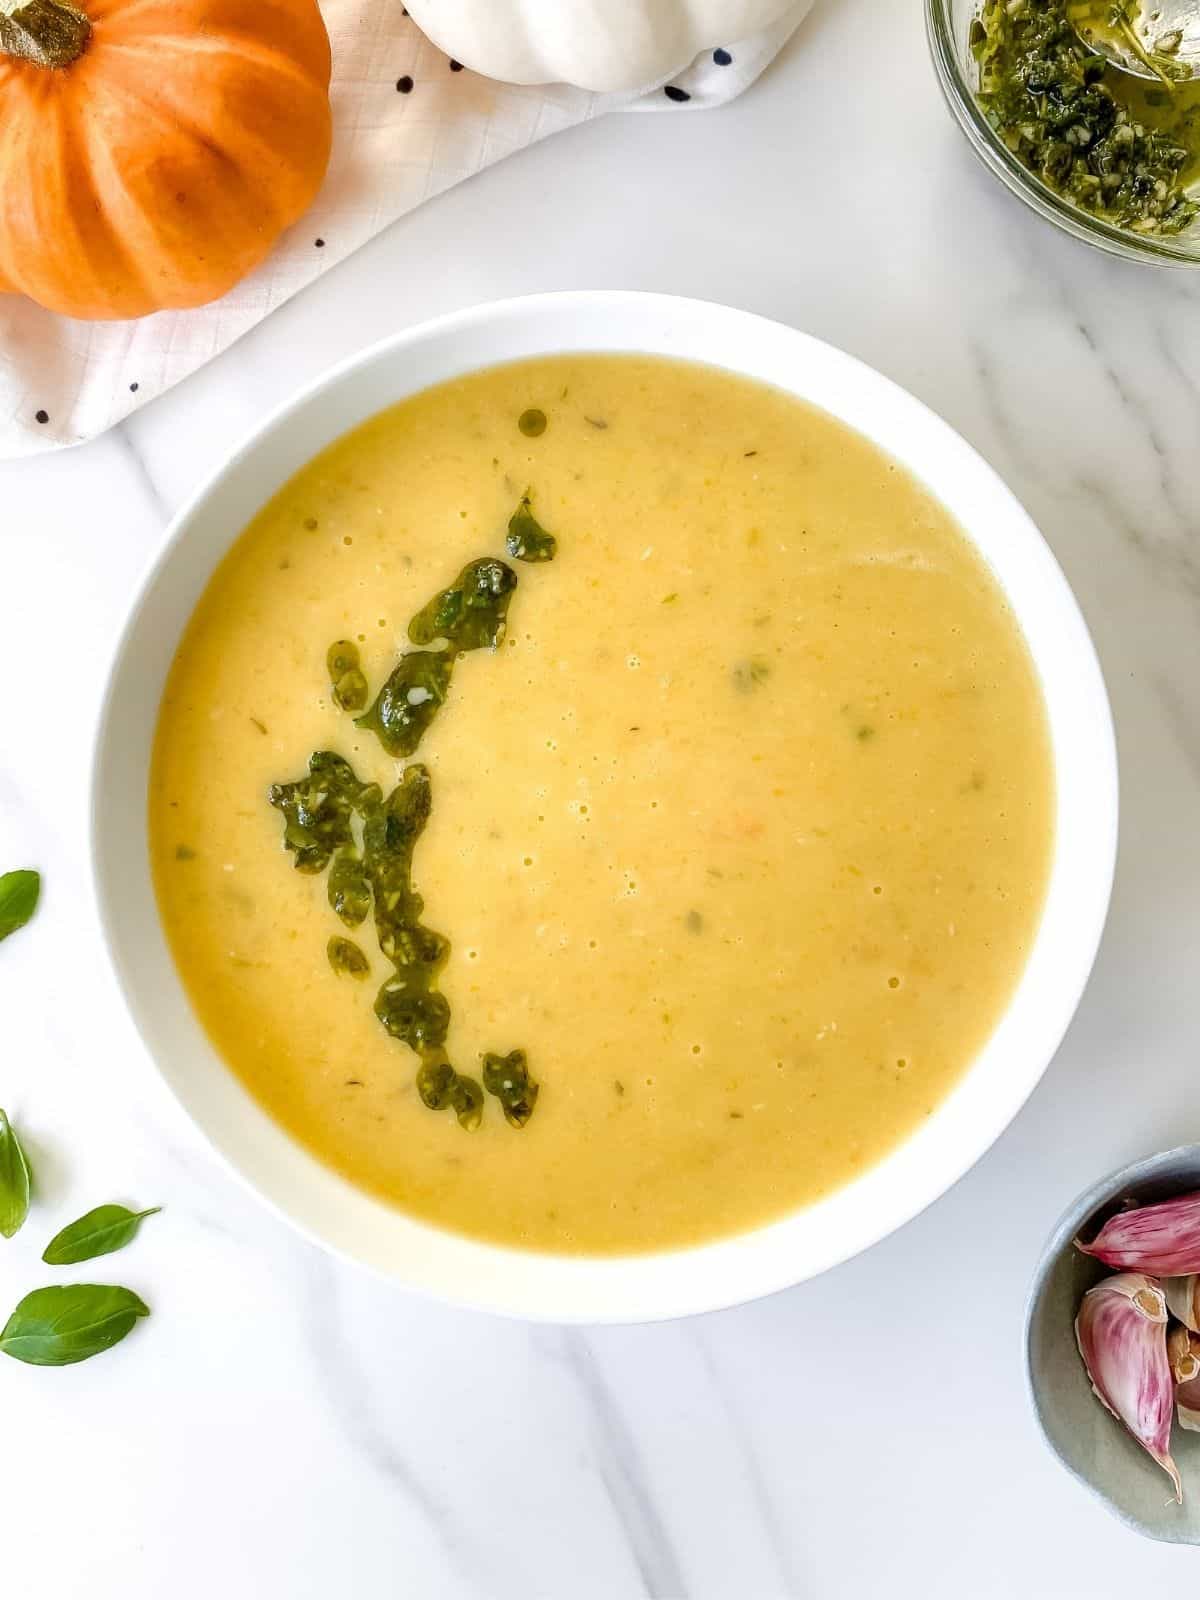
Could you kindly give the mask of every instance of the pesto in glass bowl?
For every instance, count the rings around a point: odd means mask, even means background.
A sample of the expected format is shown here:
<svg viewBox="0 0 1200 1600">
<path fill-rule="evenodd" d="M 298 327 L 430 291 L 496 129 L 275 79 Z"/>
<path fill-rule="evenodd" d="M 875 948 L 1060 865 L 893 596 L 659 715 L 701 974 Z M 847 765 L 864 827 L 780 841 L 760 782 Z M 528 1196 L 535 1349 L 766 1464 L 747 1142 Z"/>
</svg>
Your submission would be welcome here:
<svg viewBox="0 0 1200 1600">
<path fill-rule="evenodd" d="M 1112 67 L 1074 32 L 1074 22 L 1088 9 L 1084 0 L 926 0 L 927 27 L 935 68 L 950 108 L 982 162 L 1032 209 L 1076 237 L 1123 258 L 1165 265 L 1200 265 L 1200 82 L 1170 82 L 1170 62 L 1164 62 L 1162 81 L 1139 78 Z"/>
</svg>

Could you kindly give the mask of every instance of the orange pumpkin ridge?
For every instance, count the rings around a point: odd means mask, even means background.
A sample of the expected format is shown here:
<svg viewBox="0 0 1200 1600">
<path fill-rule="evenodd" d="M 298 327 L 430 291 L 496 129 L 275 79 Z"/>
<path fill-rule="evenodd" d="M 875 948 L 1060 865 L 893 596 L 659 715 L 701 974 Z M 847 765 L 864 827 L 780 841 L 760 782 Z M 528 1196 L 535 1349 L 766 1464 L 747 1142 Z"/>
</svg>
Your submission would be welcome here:
<svg viewBox="0 0 1200 1600">
<path fill-rule="evenodd" d="M 0 0 L 0 13 L 24 16 L 26 29 L 35 35 L 45 9 L 83 11 L 93 27 L 79 55 L 56 68 L 0 53 L 0 292 L 21 292 L 54 312 L 85 319 L 133 318 L 161 309 L 184 309 L 217 299 L 263 262 L 280 235 L 308 209 L 327 170 L 331 141 L 329 40 L 314 0 L 69 0 Z"/>
</svg>

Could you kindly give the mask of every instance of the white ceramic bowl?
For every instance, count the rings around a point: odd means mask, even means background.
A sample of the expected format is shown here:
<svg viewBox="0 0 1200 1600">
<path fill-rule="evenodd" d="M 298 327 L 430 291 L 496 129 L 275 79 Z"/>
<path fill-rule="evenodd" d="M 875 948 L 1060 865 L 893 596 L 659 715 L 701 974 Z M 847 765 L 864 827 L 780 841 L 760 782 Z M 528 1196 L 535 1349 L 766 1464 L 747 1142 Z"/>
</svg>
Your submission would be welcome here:
<svg viewBox="0 0 1200 1600">
<path fill-rule="evenodd" d="M 1007 1125 L 1045 1070 L 1078 1003 L 1096 952 L 1108 904 L 1116 843 L 1117 783 L 1110 712 L 1092 643 L 1063 575 L 1031 521 L 998 477 L 949 427 L 901 389 L 848 356 L 784 326 L 730 308 L 667 297 L 598 292 L 551 295 L 479 307 L 399 334 L 340 366 L 268 420 L 178 516 L 138 595 L 117 652 L 99 729 L 92 795 L 93 852 L 99 907 L 117 975 L 149 1051 L 188 1114 L 246 1181 L 308 1236 L 415 1289 L 454 1303 L 530 1318 L 585 1322 L 650 1320 L 720 1308 L 798 1283 L 861 1251 L 922 1210 L 971 1166 Z M 969 533 L 1006 592 L 1036 661 L 1048 709 L 1057 776 L 1057 844 L 1043 919 L 1025 972 L 1001 1023 L 957 1087 L 921 1128 L 885 1160 L 826 1199 L 766 1227 L 696 1248 L 639 1257 L 592 1259 L 513 1251 L 439 1231 L 361 1193 L 313 1158 L 267 1117 L 213 1050 L 190 1009 L 160 927 L 149 869 L 146 821 L 148 765 L 160 696 L 177 641 L 216 564 L 257 509 L 316 452 L 375 412 L 431 384 L 495 363 L 548 352 L 632 351 L 705 361 L 777 386 L 818 405 L 871 439 L 923 481 Z"/>
</svg>

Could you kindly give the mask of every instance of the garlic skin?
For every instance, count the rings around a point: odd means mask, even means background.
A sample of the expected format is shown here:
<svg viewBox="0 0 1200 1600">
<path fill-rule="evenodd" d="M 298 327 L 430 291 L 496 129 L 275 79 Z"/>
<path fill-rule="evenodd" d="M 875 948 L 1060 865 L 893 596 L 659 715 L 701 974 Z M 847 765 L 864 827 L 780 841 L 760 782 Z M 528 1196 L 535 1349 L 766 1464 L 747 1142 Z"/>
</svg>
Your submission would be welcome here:
<svg viewBox="0 0 1200 1600">
<path fill-rule="evenodd" d="M 1200 1274 L 1191 1274 L 1183 1277 L 1169 1278 L 1163 1282 L 1162 1287 L 1170 1314 L 1192 1331 L 1200 1333 Z"/>
<path fill-rule="evenodd" d="M 1192 1193 L 1151 1205 L 1141 1206 L 1121 1212 L 1109 1219 L 1094 1240 L 1086 1244 L 1076 1238 L 1076 1248 L 1112 1267 L 1168 1277 L 1200 1273 L 1200 1193 Z"/>
<path fill-rule="evenodd" d="M 1168 1328 L 1167 1341 L 1168 1358 L 1175 1383 L 1179 1386 L 1200 1376 L 1200 1339 L 1195 1339 L 1188 1329 L 1178 1324 L 1173 1324 Z"/>
<path fill-rule="evenodd" d="M 1181 1427 L 1190 1431 L 1200 1431 L 1200 1338 L 1186 1328 L 1177 1324 L 1170 1328 L 1167 1339 L 1169 1360 L 1176 1385 L 1175 1393 L 1178 1419 Z"/>
<path fill-rule="evenodd" d="M 1123 1273 L 1102 1281 L 1085 1294 L 1075 1324 L 1077 1343 L 1095 1394 L 1170 1477 L 1174 1486 L 1176 1503 L 1182 1503 L 1182 1489 L 1178 1471 L 1170 1453 L 1170 1433 L 1177 1392 L 1167 1350 L 1167 1310 L 1163 1293 L 1155 1281 L 1142 1273 Z"/>
<path fill-rule="evenodd" d="M 1176 1390 L 1176 1407 L 1179 1424 L 1184 1430 L 1200 1432 L 1200 1377 L 1179 1385 Z"/>
</svg>

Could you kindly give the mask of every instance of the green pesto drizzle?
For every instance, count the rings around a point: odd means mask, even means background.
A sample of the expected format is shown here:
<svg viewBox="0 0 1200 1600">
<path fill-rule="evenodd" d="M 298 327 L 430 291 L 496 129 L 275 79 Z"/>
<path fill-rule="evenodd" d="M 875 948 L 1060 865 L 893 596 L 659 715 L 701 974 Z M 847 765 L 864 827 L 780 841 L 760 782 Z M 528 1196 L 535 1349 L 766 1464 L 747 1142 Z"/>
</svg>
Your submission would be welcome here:
<svg viewBox="0 0 1200 1600">
<path fill-rule="evenodd" d="M 331 683 L 332 698 L 339 709 L 346 711 L 361 711 L 367 702 L 367 681 L 361 670 L 359 653 L 354 641 L 343 639 L 334 642 L 327 652 L 326 663 Z"/>
<path fill-rule="evenodd" d="M 339 849 L 333 859 L 328 881 L 327 891 L 330 907 L 347 927 L 354 928 L 360 926 L 370 911 L 371 895 L 365 865 L 359 852 L 350 844 Z"/>
<path fill-rule="evenodd" d="M 401 759 L 412 755 L 446 699 L 458 654 L 477 649 L 496 648 L 504 635 L 509 601 L 518 581 L 515 572 L 504 562 L 490 557 L 467 564 L 452 585 L 440 592 L 409 621 L 408 636 L 415 645 L 430 645 L 441 640 L 439 648 L 404 652 L 369 709 L 355 721 L 357 726 L 375 732 L 389 755 Z"/>
<path fill-rule="evenodd" d="M 408 626 L 408 636 L 415 645 L 428 645 L 443 638 L 453 653 L 485 648 L 495 649 L 503 637 L 510 597 L 517 584 L 516 574 L 504 561 L 489 557 L 474 561 L 465 566 L 452 584 L 440 592 L 412 618 Z"/>
<path fill-rule="evenodd" d="M 367 712 L 355 719 L 358 727 L 375 732 L 389 755 L 395 758 L 405 758 L 413 754 L 446 698 L 456 656 L 450 651 L 414 651 L 403 654 Z"/>
<path fill-rule="evenodd" d="M 332 936 L 327 942 L 327 956 L 331 966 L 336 973 L 359 978 L 365 977 L 370 971 L 369 961 L 362 949 L 352 940 L 338 936 Z"/>
<path fill-rule="evenodd" d="M 395 788 L 385 797 L 377 784 L 362 784 L 345 758 L 323 750 L 310 756 L 308 776 L 270 787 L 267 799 L 284 817 L 284 844 L 297 870 L 314 875 L 329 867 L 328 904 L 347 927 L 359 927 L 372 909 L 379 948 L 393 969 L 376 994 L 374 1012 L 388 1035 L 409 1046 L 419 1059 L 415 1088 L 427 1108 L 452 1110 L 468 1132 L 481 1125 L 485 1087 L 453 1067 L 444 1048 L 452 1011 L 437 982 L 450 950 L 449 940 L 421 921 L 425 902 L 412 886 L 412 855 L 430 815 L 432 800 L 429 770 L 416 761 L 405 767 Z M 445 701 L 457 657 L 466 651 L 497 647 L 505 634 L 508 605 L 518 577 L 504 561 L 488 557 L 467 564 L 452 584 L 434 596 L 409 622 L 408 637 L 418 649 L 403 653 L 371 706 L 355 724 L 376 733 L 389 756 L 410 757 Z M 524 1128 L 536 1104 L 540 1086 L 530 1077 L 524 1051 L 484 1055 L 484 1085 L 499 1101 L 507 1122 Z M 526 494 L 509 523 L 509 549 L 521 560 L 552 560 L 557 542 L 535 523 Z M 366 703 L 365 677 L 360 700 L 345 680 L 360 671 L 357 648 L 341 639 L 328 649 L 327 663 L 336 704 L 353 710 Z M 336 935 L 328 940 L 327 955 L 333 970 L 361 979 L 370 970 L 367 958 L 355 941 Z M 512 551 L 514 524 L 523 544 L 531 553 Z"/>
<path fill-rule="evenodd" d="M 525 1051 L 515 1050 L 504 1056 L 489 1052 L 485 1054 L 483 1062 L 483 1085 L 488 1092 L 499 1099 L 505 1118 L 511 1125 L 519 1128 L 524 1127 L 532 1114 L 539 1092 L 539 1085 L 530 1078 Z"/>
<path fill-rule="evenodd" d="M 333 752 L 321 751 L 310 756 L 308 776 L 289 783 L 272 785 L 268 793 L 269 803 L 284 814 L 284 848 L 293 854 L 295 869 L 312 875 L 324 871 L 335 851 L 354 846 L 351 817 L 364 815 L 383 798 L 378 784 L 361 784 L 347 761 Z"/>
<path fill-rule="evenodd" d="M 558 545 L 555 536 L 542 528 L 532 513 L 532 503 L 530 493 L 526 492 L 509 522 L 506 543 L 507 552 L 514 558 L 530 563 L 535 563 L 553 560 Z"/>
</svg>

